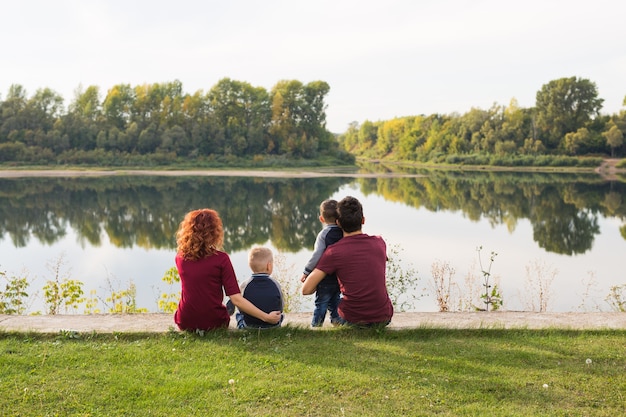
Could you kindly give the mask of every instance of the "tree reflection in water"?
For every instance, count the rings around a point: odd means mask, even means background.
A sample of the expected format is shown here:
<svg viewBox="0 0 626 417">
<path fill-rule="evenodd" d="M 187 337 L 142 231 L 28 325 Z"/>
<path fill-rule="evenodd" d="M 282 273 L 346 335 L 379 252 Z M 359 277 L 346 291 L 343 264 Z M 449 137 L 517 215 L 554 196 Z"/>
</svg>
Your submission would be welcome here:
<svg viewBox="0 0 626 417">
<path fill-rule="evenodd" d="M 117 247 L 133 248 L 174 249 L 176 228 L 187 211 L 204 207 L 214 208 L 222 215 L 225 228 L 225 248 L 230 251 L 242 250 L 271 240 L 274 246 L 282 251 L 295 252 L 311 246 L 311 238 L 319 229 L 316 208 L 322 200 L 354 180 L 350 178 L 271 178 L 129 176 L 90 178 L 32 178 L 0 179 L 0 236 L 9 236 L 16 247 L 25 247 L 32 237 L 49 245 L 65 236 L 68 228 L 73 228 L 83 244 L 99 247 L 103 234 Z M 364 194 L 379 194 L 386 200 L 435 211 L 461 212 L 471 220 L 487 219 L 492 225 L 505 224 L 512 231 L 519 219 L 527 219 L 532 223 L 534 239 L 540 247 L 550 252 L 569 255 L 584 253 L 592 247 L 594 237 L 599 233 L 598 216 L 612 216 L 626 220 L 626 185 L 622 182 L 604 182 L 594 175 L 478 172 L 469 173 L 434 171 L 424 176 L 389 178 L 360 178 L 356 180 Z"/>
<path fill-rule="evenodd" d="M 385 226 L 388 204 L 397 203 L 407 207 L 403 212 L 451 213 L 474 222 L 485 221 L 492 227 L 505 225 L 511 235 L 521 220 L 528 223 L 537 246 L 551 253 L 569 256 L 588 253 L 600 231 L 599 222 L 604 216 L 618 220 L 610 222 L 626 240 L 626 184 L 620 181 L 607 182 L 594 175 L 493 172 L 423 171 L 406 176 L 354 177 L 293 178 L 135 176 L 131 175 L 59 178 L 0 178 L 0 235 L 7 245 L 26 250 L 30 269 L 51 260 L 31 258 L 30 252 L 36 241 L 45 246 L 52 246 L 75 235 L 82 248 L 102 248 L 96 251 L 110 253 L 109 247 L 126 248 L 134 254 L 137 250 L 160 251 L 159 262 L 144 271 L 137 257 L 116 252 L 114 260 L 92 264 L 76 278 L 93 283 L 103 266 L 107 270 L 111 263 L 125 263 L 121 268 L 128 276 L 147 288 L 155 284 L 172 264 L 176 230 L 185 213 L 192 209 L 210 207 L 221 213 L 225 229 L 225 248 L 243 268 L 242 278 L 248 273 L 245 254 L 250 247 L 269 243 L 283 254 L 295 254 L 289 261 L 297 260 L 296 269 L 310 256 L 315 236 L 319 229 L 318 204 L 330 196 L 340 198 L 345 191 L 356 190 L 366 198 L 376 196 L 365 204 L 366 219 L 375 219 L 372 204 L 378 201 L 383 212 L 377 223 L 367 222 L 364 232 L 392 236 Z M 414 251 L 402 255 L 424 262 L 417 268 L 424 285 L 431 262 L 436 261 Z M 18 273 L 4 252 L 0 269 Z M 453 230 L 441 251 L 445 256 L 448 244 L 455 236 Z M 404 229 L 419 232 L 421 226 L 410 223 Z M 151 302 L 148 295 L 139 305 L 148 307 Z M 429 236 L 420 236 L 419 244 L 429 243 Z M 506 252 L 508 247 L 489 248 Z M 387 241 L 391 248 L 398 242 Z M 410 218 L 393 220 L 412 222 Z M 69 263 L 82 261 L 74 257 Z M 147 262 L 154 263 L 154 255 Z"/>
<path fill-rule="evenodd" d="M 443 211 L 462 212 L 466 217 L 475 221 L 486 218 L 492 225 L 505 224 L 512 232 L 519 220 L 526 219 L 532 223 L 534 240 L 542 248 L 550 252 L 569 255 L 586 253 L 592 246 L 594 238 L 599 232 L 598 216 L 615 217 L 626 221 L 626 183 L 602 181 L 597 175 L 494 172 L 458 172 L 436 171 L 419 178 L 358 179 L 364 194 L 380 194 L 387 200 L 401 202 L 416 208 L 425 208 L 431 211 Z"/>
</svg>

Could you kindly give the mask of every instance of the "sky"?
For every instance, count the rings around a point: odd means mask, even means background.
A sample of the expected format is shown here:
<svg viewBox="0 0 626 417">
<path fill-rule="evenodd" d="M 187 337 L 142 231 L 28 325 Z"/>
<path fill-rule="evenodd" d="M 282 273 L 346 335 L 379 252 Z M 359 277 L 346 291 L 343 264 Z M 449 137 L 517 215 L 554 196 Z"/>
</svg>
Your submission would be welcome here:
<svg viewBox="0 0 626 417">
<path fill-rule="evenodd" d="M 221 79 L 228 78 L 270 90 L 279 80 L 326 81 L 331 87 L 326 99 L 327 129 L 337 133 L 345 132 L 351 122 L 375 121 L 422 114 L 462 114 L 473 108 L 489 109 L 493 104 L 507 105 L 515 98 L 521 107 L 534 107 L 536 94 L 545 83 L 564 77 L 580 77 L 594 82 L 604 103 L 602 113 L 614 114 L 626 109 L 623 104 L 626 93 L 626 2 L 619 0 L 537 0 L 517 1 L 495 0 L 240 0 L 223 1 L 205 0 L 54 0 L 0 0 L 0 99 L 5 98 L 11 84 L 23 85 L 29 98 L 40 88 L 50 88 L 62 96 L 69 105 L 80 87 L 99 86 L 102 100 L 110 88 L 118 84 L 140 85 L 180 80 L 186 93 L 209 90 Z"/>
</svg>

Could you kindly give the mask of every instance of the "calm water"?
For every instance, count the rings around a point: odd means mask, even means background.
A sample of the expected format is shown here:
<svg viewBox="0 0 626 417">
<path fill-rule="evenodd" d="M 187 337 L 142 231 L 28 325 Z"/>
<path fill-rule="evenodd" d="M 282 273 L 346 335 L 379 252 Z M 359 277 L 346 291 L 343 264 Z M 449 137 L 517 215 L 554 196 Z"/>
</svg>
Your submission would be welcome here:
<svg viewBox="0 0 626 417">
<path fill-rule="evenodd" d="M 320 226 L 316 209 L 323 199 L 353 195 L 362 201 L 366 218 L 364 232 L 382 235 L 406 279 L 394 278 L 390 285 L 393 297 L 409 311 L 438 311 L 432 288 L 432 264 L 447 264 L 454 270 L 452 290 L 454 305 L 478 304 L 482 280 L 479 255 L 486 270 L 492 250 L 497 253 L 491 266 L 492 281 L 497 281 L 507 310 L 538 310 L 541 285 L 548 311 L 581 311 L 611 310 L 605 300 L 611 286 L 626 284 L 621 258 L 626 252 L 626 183 L 605 181 L 593 175 L 434 172 L 421 176 L 391 177 L 383 173 L 379 177 L 273 178 L 127 176 L 84 178 L 32 178 L 0 179 L 0 270 L 11 276 L 28 276 L 30 312 L 44 311 L 42 287 L 59 272 L 59 277 L 83 281 L 86 294 L 93 289 L 104 302 L 111 292 L 127 288 L 131 281 L 137 286 L 137 305 L 156 312 L 159 294 L 179 291 L 160 280 L 168 269 L 174 266 L 175 230 L 186 211 L 207 206 L 220 211 L 226 230 L 225 250 L 230 253 L 240 281 L 249 277 L 246 255 L 250 246 L 269 245 L 279 254 L 281 280 L 295 288 Z M 292 302 L 300 311 L 312 310 L 312 297 L 297 296 Z"/>
</svg>

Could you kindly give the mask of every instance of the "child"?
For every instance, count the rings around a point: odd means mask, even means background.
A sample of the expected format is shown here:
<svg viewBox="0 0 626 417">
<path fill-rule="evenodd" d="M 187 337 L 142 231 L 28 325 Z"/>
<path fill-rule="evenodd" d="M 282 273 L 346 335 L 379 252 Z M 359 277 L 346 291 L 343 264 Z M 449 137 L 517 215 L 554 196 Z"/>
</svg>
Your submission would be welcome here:
<svg viewBox="0 0 626 417">
<path fill-rule="evenodd" d="M 319 219 L 325 227 L 318 233 L 314 246 L 314 251 L 309 261 L 305 266 L 301 281 L 304 282 L 309 274 L 313 271 L 326 248 L 341 239 L 343 235 L 343 231 L 336 223 L 338 215 L 337 210 L 337 200 L 327 199 L 320 204 L 320 214 Z M 340 320 L 337 308 L 340 301 L 340 290 L 336 275 L 328 275 L 318 284 L 315 295 L 315 307 L 311 324 L 312 327 L 321 327 L 325 319 L 327 309 L 330 313 L 330 318 L 331 324 L 338 324 Z"/>
<path fill-rule="evenodd" d="M 237 328 L 241 329 L 248 328 L 267 328 L 280 326 L 284 317 L 282 313 L 284 304 L 282 292 L 280 285 L 277 281 L 270 276 L 273 270 L 273 255 L 271 249 L 264 247 L 257 247 L 250 250 L 248 259 L 252 274 L 251 278 L 242 284 L 240 288 L 243 297 L 264 312 L 279 311 L 281 312 L 280 320 L 275 324 L 268 323 L 253 316 L 240 311 L 236 313 Z"/>
</svg>

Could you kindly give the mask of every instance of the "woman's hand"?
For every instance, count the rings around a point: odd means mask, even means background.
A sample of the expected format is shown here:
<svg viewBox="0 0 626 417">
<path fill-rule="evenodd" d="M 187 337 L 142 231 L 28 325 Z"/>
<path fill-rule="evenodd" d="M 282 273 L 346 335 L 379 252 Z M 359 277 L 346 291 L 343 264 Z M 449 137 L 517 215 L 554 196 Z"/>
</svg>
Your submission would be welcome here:
<svg viewBox="0 0 626 417">
<path fill-rule="evenodd" d="M 264 321 L 271 324 L 278 324 L 281 318 L 281 312 L 279 311 L 273 311 L 269 313 L 267 313 L 267 317 Z"/>
<path fill-rule="evenodd" d="M 276 324 L 280 322 L 281 316 L 281 311 L 273 311 L 269 313 L 266 313 L 258 308 L 248 300 L 243 297 L 240 293 L 230 295 L 230 298 L 234 305 L 241 311 L 245 313 L 253 316 L 260 320 L 272 324 Z"/>
</svg>

